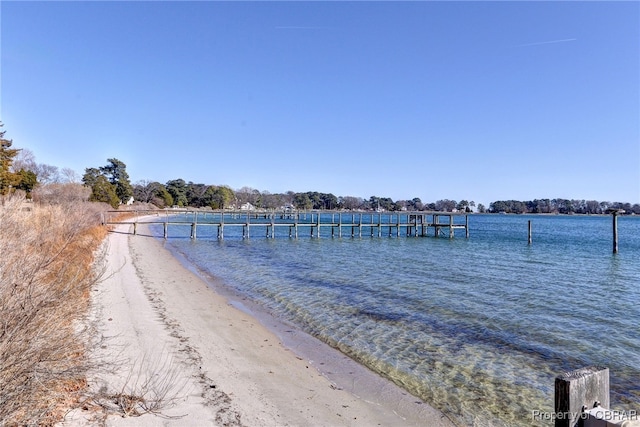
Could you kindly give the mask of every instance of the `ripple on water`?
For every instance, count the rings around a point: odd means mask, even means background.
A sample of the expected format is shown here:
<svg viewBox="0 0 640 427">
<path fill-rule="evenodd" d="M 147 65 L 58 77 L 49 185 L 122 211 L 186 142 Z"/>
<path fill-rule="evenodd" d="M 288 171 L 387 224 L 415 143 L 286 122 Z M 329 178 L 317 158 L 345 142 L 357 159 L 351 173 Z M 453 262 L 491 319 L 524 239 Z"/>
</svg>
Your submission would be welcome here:
<svg viewBox="0 0 640 427">
<path fill-rule="evenodd" d="M 553 382 L 557 373 L 593 364 L 607 365 L 611 371 L 612 401 L 617 409 L 638 409 L 640 398 L 640 312 L 638 308 L 640 268 L 640 218 L 620 224 L 626 250 L 613 257 L 610 252 L 610 218 L 534 217 L 534 244 L 526 245 L 527 220 L 532 217 L 505 216 L 471 217 L 471 239 L 361 238 L 290 240 L 286 238 L 218 241 L 179 239 L 169 241 L 194 264 L 261 304 L 276 315 L 288 318 L 301 328 L 390 379 L 466 425 L 498 426 L 551 425 L 532 420 L 532 410 L 553 411 Z"/>
</svg>

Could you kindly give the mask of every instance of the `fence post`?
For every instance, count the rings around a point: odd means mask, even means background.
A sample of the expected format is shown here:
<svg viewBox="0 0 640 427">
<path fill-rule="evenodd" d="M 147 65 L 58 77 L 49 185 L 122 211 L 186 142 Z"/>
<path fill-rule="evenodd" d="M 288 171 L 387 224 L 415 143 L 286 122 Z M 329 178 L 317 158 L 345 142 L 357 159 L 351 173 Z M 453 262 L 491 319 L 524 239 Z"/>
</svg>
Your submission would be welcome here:
<svg viewBox="0 0 640 427">
<path fill-rule="evenodd" d="M 596 402 L 604 408 L 610 408 L 609 383 L 609 368 L 598 366 L 591 366 L 568 372 L 557 376 L 555 380 L 555 427 L 571 427 L 580 426 L 581 415 L 584 410 L 593 408 Z"/>
</svg>

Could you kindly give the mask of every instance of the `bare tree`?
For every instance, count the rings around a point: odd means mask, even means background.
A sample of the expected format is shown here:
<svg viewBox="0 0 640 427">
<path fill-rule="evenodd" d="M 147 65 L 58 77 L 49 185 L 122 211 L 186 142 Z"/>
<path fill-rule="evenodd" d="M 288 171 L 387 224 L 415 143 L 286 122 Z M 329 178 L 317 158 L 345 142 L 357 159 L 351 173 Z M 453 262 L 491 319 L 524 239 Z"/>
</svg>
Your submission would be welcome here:
<svg viewBox="0 0 640 427">
<path fill-rule="evenodd" d="M 11 168 L 13 172 L 19 172 L 20 170 L 24 170 L 33 172 L 37 174 L 37 165 L 35 161 L 35 156 L 31 150 L 27 149 L 21 149 L 17 154 L 13 160 L 12 166 Z"/>
<path fill-rule="evenodd" d="M 81 177 L 77 172 L 70 168 L 62 168 L 61 173 L 62 182 L 65 183 L 80 183 L 81 181 Z"/>
<path fill-rule="evenodd" d="M 38 164 L 35 172 L 38 180 L 41 184 L 58 183 L 62 180 L 61 179 L 59 169 L 57 166 L 55 166 L 44 164 Z"/>
</svg>

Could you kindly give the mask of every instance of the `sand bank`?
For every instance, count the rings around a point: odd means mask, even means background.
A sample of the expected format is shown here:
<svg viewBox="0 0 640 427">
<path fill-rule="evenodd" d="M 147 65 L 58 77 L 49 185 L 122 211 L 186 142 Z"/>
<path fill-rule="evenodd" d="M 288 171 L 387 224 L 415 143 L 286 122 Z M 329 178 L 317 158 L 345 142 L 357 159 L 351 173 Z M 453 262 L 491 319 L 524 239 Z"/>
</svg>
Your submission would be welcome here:
<svg viewBox="0 0 640 427">
<path fill-rule="evenodd" d="M 147 413 L 138 417 L 108 416 L 106 426 L 199 425 L 288 426 L 451 426 L 450 421 L 438 411 L 306 334 L 264 317 L 261 323 L 241 301 L 229 299 L 214 291 L 212 285 L 183 264 L 163 247 L 163 243 L 147 235 L 131 236 L 123 225 L 108 236 L 107 274 L 93 294 L 93 319 L 103 339 L 93 356 L 96 361 L 117 361 L 112 373 L 97 369 L 90 379 L 90 387 L 107 395 L 145 394 L 152 401 L 154 393 L 164 394 L 163 403 L 154 414 Z M 91 422 L 92 412 L 75 410 L 62 425 L 85 425 Z"/>
</svg>

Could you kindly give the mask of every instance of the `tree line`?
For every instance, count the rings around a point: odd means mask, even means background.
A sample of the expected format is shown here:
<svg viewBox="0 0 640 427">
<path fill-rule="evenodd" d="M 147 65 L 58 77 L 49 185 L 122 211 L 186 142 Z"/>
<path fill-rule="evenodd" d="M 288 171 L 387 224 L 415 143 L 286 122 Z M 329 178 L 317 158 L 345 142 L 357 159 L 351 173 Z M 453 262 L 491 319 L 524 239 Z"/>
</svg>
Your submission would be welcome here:
<svg viewBox="0 0 640 427">
<path fill-rule="evenodd" d="M 454 211 L 471 212 L 476 202 L 463 200 L 458 202 L 446 199 L 424 204 L 418 196 L 410 200 L 394 200 L 387 197 L 372 196 L 368 199 L 352 196 L 337 196 L 333 194 L 312 191 L 300 192 L 273 193 L 245 187 L 235 190 L 225 185 L 211 185 L 196 183 L 179 178 L 163 183 L 146 180 L 131 184 L 125 163 L 112 157 L 105 166 L 87 168 L 82 178 L 83 184 L 91 189 L 90 201 L 107 202 L 114 207 L 132 200 L 153 204 L 159 208 L 172 207 L 187 207 L 221 209 L 230 208 L 240 209 L 248 205 L 257 209 L 276 209 L 289 208 L 301 210 L 370 210 L 397 211 L 405 210 L 418 211 L 426 210 L 433 211 Z M 479 208 L 485 209 L 480 203 Z"/>
<path fill-rule="evenodd" d="M 12 148 L 12 141 L 4 138 L 5 132 L 0 130 L 0 195 L 5 195 L 16 190 L 23 190 L 29 198 L 37 186 L 45 184 L 82 183 L 89 195 L 87 200 L 107 203 L 114 208 L 135 201 L 149 203 L 161 208 L 174 206 L 217 209 L 234 208 L 239 209 L 248 204 L 257 209 L 273 209 L 290 208 L 304 210 L 425 211 L 456 212 L 470 212 L 489 213 L 519 213 L 600 214 L 611 208 L 624 210 L 628 213 L 640 214 L 640 205 L 620 202 L 600 202 L 593 200 L 539 199 L 531 201 L 518 201 L 512 200 L 491 202 L 488 210 L 481 202 L 476 206 L 475 201 L 442 199 L 434 202 L 423 202 L 418 196 L 408 200 L 394 200 L 388 197 L 371 196 L 367 199 L 354 196 L 337 196 L 333 194 L 312 191 L 302 192 L 271 193 L 247 187 L 235 190 L 226 185 L 211 185 L 196 183 L 179 178 L 163 183 L 145 180 L 132 184 L 126 169 L 126 163 L 111 157 L 104 166 L 86 168 L 81 179 L 74 171 L 36 163 L 33 154 L 28 150 Z M 61 197 L 62 193 L 58 192 L 53 196 Z"/>
<path fill-rule="evenodd" d="M 609 209 L 620 209 L 624 210 L 626 214 L 640 214 L 640 203 L 633 204 L 629 203 L 589 200 L 563 199 L 559 198 L 557 199 L 536 199 L 532 201 L 518 201 L 514 200 L 500 201 L 495 201 L 490 204 L 489 212 L 494 213 L 509 213 L 522 214 L 526 213 L 535 214 L 604 214 Z"/>
<path fill-rule="evenodd" d="M 119 202 L 123 203 L 131 197 L 138 201 L 151 203 L 161 208 L 172 206 L 223 209 L 231 207 L 239 208 L 247 204 L 259 209 L 280 209 L 286 207 L 302 210 L 312 210 L 418 211 L 473 212 L 476 207 L 478 213 L 548 213 L 571 214 L 603 214 L 608 208 L 623 209 L 627 213 L 640 214 L 640 204 L 634 204 L 618 202 L 600 202 L 593 200 L 539 199 L 531 201 L 496 201 L 491 203 L 488 210 L 483 204 L 476 205 L 474 201 L 441 199 L 434 202 L 425 203 L 418 197 L 408 200 L 394 200 L 387 197 L 372 196 L 367 199 L 353 196 L 337 196 L 333 194 L 312 191 L 302 192 L 271 193 L 247 187 L 235 190 L 225 185 L 210 185 L 177 179 L 168 181 L 164 184 L 154 181 L 141 181 L 133 185 L 129 183 L 125 164 L 116 159 L 108 159 L 109 165 L 98 168 L 88 168 L 82 181 L 93 189 L 92 200 L 101 201 L 114 204 Z M 109 182 L 113 189 L 106 197 L 103 188 Z"/>
</svg>

